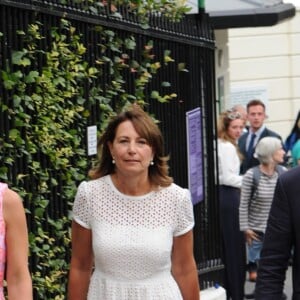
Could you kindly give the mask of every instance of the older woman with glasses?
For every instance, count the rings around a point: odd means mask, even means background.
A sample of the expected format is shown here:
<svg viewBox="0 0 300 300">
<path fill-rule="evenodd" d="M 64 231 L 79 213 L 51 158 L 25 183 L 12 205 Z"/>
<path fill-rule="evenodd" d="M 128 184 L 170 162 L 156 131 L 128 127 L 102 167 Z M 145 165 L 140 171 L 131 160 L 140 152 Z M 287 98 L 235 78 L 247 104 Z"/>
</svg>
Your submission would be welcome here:
<svg viewBox="0 0 300 300">
<path fill-rule="evenodd" d="M 245 122 L 240 113 L 232 110 L 229 110 L 220 114 L 218 125 L 218 154 L 219 176 L 219 189 L 220 211 L 220 222 L 223 241 L 223 262 L 225 266 L 224 278 L 224 282 L 227 295 L 227 299 L 238 300 L 242 300 L 244 296 L 245 268 L 245 242 L 243 234 L 239 228 L 239 214 L 240 190 L 242 183 L 242 176 L 239 174 L 241 157 L 237 145 L 237 140 L 241 135 L 245 126 Z"/>
</svg>

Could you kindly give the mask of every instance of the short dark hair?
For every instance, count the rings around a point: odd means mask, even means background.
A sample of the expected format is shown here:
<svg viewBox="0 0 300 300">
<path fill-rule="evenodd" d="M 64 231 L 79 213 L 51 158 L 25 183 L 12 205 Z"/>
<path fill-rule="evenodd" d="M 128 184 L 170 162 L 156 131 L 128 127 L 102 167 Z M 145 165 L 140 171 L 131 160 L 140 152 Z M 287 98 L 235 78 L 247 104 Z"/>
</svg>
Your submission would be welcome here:
<svg viewBox="0 0 300 300">
<path fill-rule="evenodd" d="M 247 103 L 247 112 L 248 112 L 250 107 L 254 106 L 258 106 L 259 105 L 263 107 L 265 111 L 266 108 L 265 105 L 261 100 L 257 99 L 254 99 L 250 101 Z"/>
</svg>

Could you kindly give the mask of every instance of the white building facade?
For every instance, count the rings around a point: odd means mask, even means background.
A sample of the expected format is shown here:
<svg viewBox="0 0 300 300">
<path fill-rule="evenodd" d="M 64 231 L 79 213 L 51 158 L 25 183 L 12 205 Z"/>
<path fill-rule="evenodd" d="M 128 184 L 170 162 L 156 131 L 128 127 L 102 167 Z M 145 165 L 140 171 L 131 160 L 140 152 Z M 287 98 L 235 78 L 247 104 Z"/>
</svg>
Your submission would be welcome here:
<svg viewBox="0 0 300 300">
<path fill-rule="evenodd" d="M 268 117 L 266 124 L 269 128 L 277 132 L 285 139 L 291 130 L 300 108 L 300 9 L 295 2 L 296 9 L 296 13 L 294 17 L 287 19 L 272 26 L 262 26 L 260 27 L 255 24 L 251 28 L 251 22 L 248 27 L 239 28 L 215 29 L 216 45 L 216 52 L 215 56 L 216 66 L 216 100 L 219 104 L 219 111 L 229 108 L 238 103 L 245 105 L 249 100 L 256 98 L 261 99 L 266 104 Z"/>
<path fill-rule="evenodd" d="M 268 117 L 267 126 L 279 133 L 285 139 L 292 127 L 300 109 L 300 8 L 297 8 L 296 16 L 288 21 L 269 27 L 246 28 L 240 29 L 228 29 L 228 46 L 229 62 L 228 64 L 230 77 L 229 86 L 230 91 L 238 93 L 244 86 L 246 92 L 246 96 L 251 94 L 251 90 L 258 95 L 261 93 L 262 97 L 266 104 Z M 229 95 L 229 103 L 233 100 Z"/>
</svg>

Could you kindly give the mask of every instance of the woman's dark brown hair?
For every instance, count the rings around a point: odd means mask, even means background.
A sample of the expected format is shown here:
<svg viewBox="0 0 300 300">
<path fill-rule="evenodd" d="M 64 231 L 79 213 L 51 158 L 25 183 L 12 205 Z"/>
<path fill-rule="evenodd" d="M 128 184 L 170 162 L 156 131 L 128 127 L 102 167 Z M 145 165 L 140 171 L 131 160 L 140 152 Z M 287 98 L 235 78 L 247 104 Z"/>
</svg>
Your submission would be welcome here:
<svg viewBox="0 0 300 300">
<path fill-rule="evenodd" d="M 163 187 L 168 186 L 173 182 L 172 178 L 168 176 L 168 172 L 169 168 L 168 163 L 169 157 L 164 155 L 164 143 L 161 131 L 152 118 L 137 104 L 133 104 L 125 111 L 114 117 L 109 123 L 104 133 L 99 140 L 97 145 L 98 151 L 98 162 L 89 172 L 90 178 L 94 179 L 102 177 L 106 175 L 115 173 L 115 166 L 112 162 L 112 157 L 109 149 L 108 142 L 113 143 L 118 126 L 125 121 L 130 121 L 141 138 L 145 138 L 152 148 L 154 154 L 153 165 L 149 165 L 149 178 L 151 183 L 157 186 L 161 186 Z"/>
</svg>

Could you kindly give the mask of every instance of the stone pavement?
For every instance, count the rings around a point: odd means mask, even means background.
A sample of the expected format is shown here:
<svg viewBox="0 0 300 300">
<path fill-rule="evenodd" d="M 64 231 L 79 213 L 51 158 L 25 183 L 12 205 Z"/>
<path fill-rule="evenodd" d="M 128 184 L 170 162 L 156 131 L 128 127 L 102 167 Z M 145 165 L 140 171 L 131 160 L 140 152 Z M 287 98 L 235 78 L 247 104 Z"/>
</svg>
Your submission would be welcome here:
<svg viewBox="0 0 300 300">
<path fill-rule="evenodd" d="M 287 300 L 291 300 L 292 298 L 292 277 L 291 272 L 292 274 L 292 269 L 290 265 L 287 271 L 285 284 L 284 291 L 287 296 Z M 255 287 L 255 283 L 248 281 L 248 277 L 245 286 L 245 294 L 249 294 L 253 292 Z"/>
</svg>

